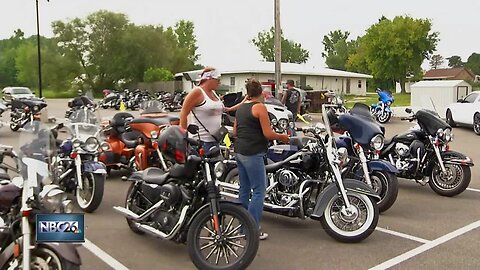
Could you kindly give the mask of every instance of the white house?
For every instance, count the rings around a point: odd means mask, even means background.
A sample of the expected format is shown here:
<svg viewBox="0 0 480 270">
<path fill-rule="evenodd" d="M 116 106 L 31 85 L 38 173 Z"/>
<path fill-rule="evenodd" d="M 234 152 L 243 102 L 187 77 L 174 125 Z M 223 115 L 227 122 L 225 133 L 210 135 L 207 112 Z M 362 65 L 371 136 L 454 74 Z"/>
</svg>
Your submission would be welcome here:
<svg viewBox="0 0 480 270">
<path fill-rule="evenodd" d="M 367 87 L 366 80 L 373 77 L 371 75 L 349 72 L 325 68 L 310 67 L 304 64 L 282 63 L 282 82 L 289 80 L 294 80 L 297 86 L 304 88 L 308 86 L 316 90 L 333 90 L 339 93 L 358 95 L 366 95 L 366 91 Z M 247 79 L 253 77 L 263 83 L 274 82 L 274 62 L 259 62 L 246 67 L 233 67 L 227 68 L 217 67 L 222 74 L 221 80 L 221 84 L 228 89 L 229 92 L 245 92 L 244 84 Z M 199 70 L 179 73 L 175 75 L 177 80 L 183 80 L 184 89 L 191 89 L 193 85 L 191 81 L 198 81 L 201 71 Z"/>
<path fill-rule="evenodd" d="M 439 80 L 437 81 L 419 81 L 411 86 L 411 106 L 415 108 L 424 108 L 434 110 L 442 117 L 445 117 L 446 108 L 449 104 L 454 103 L 459 99 L 463 98 L 472 91 L 472 86 L 463 80 Z"/>
</svg>

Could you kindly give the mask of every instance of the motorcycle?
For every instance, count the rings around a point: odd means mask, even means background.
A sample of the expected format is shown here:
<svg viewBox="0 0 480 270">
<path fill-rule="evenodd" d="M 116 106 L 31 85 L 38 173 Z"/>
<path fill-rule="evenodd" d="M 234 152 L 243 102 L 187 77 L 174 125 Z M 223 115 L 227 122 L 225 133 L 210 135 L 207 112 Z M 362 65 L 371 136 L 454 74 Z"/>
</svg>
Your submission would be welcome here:
<svg viewBox="0 0 480 270">
<path fill-rule="evenodd" d="M 42 99 L 34 98 L 28 99 L 16 99 L 12 100 L 11 105 L 11 110 L 10 129 L 13 131 L 17 131 L 21 128 L 27 127 L 28 129 L 30 124 L 34 127 L 38 125 L 38 121 L 40 120 L 41 112 L 43 108 L 47 107 L 47 103 Z"/>
<path fill-rule="evenodd" d="M 9 108 L 6 105 L 1 102 L 0 103 L 0 128 L 4 126 L 6 124 L 1 120 L 2 114 Z"/>
<path fill-rule="evenodd" d="M 67 192 L 75 194 L 78 205 L 84 212 L 90 213 L 96 210 L 99 206 L 102 200 L 104 191 L 104 185 L 106 177 L 106 168 L 104 164 L 98 160 L 100 127 L 94 124 L 81 122 L 81 119 L 74 119 L 72 114 L 70 122 L 65 124 L 61 129 L 55 129 L 53 134 L 59 145 L 59 150 L 54 160 L 55 176 L 54 182 Z M 58 139 L 60 134 L 65 135 L 65 139 Z"/>
<path fill-rule="evenodd" d="M 106 93 L 105 92 L 104 98 L 99 102 L 99 106 L 104 109 L 113 108 L 114 108 L 120 98 L 120 93 L 117 92 L 119 91 L 114 91 Z"/>
<path fill-rule="evenodd" d="M 161 133 L 159 141 L 163 153 L 168 151 L 176 157 L 177 163 L 166 173 L 161 169 L 154 167 L 132 174 L 128 180 L 132 182 L 127 194 L 125 207 L 117 206 L 113 208 L 126 217 L 127 223 L 132 231 L 139 234 L 147 233 L 159 238 L 173 241 L 179 243 L 186 243 L 190 257 L 197 268 L 202 269 L 246 269 L 255 258 L 259 243 L 259 233 L 258 226 L 248 212 L 240 205 L 231 202 L 220 200 L 213 172 L 214 168 L 219 162 L 219 147 L 215 148 L 201 154 L 200 141 L 187 137 L 186 132 L 177 126 L 170 126 Z M 198 127 L 190 124 L 188 131 L 192 134 L 198 134 Z"/>
<path fill-rule="evenodd" d="M 299 149 L 293 153 L 286 149 L 270 153 L 277 155 L 277 162 L 266 165 L 267 179 L 267 186 L 264 206 L 264 210 L 276 214 L 304 219 L 308 217 L 319 221 L 326 232 L 333 238 L 342 242 L 359 242 L 368 237 L 376 228 L 379 216 L 378 202 L 380 198 L 370 187 L 361 181 L 350 179 L 343 179 L 340 170 L 341 161 L 339 157 L 326 114 L 329 105 L 323 105 L 323 110 L 325 125 L 318 123 L 314 126 L 300 128 L 296 129 L 314 137 L 290 137 L 290 145 Z M 225 177 L 225 182 L 219 182 L 219 186 L 223 188 L 222 196 L 237 198 L 239 186 L 238 170 L 234 169 Z M 217 169 L 219 176 L 222 169 Z"/>
<path fill-rule="evenodd" d="M 187 94 L 185 91 L 178 91 L 173 94 L 163 96 L 159 99 L 164 103 L 166 109 L 172 112 L 176 111 L 181 110 L 183 103 L 184 99 Z"/>
<path fill-rule="evenodd" d="M 383 148 L 384 142 L 384 131 L 371 116 L 368 106 L 357 102 L 349 112 L 338 116 L 332 110 L 328 114 L 330 123 L 335 126 L 336 133 L 342 134 L 347 133 L 336 139 L 336 143 L 342 164 L 341 168 L 343 177 L 355 179 L 365 182 L 368 186 L 372 188 L 381 199 L 377 204 L 380 212 L 388 210 L 394 203 L 398 194 L 398 180 L 396 176 L 398 169 L 387 161 L 381 160 L 368 160 L 366 152 L 375 151 L 379 151 Z"/>
<path fill-rule="evenodd" d="M 73 209 L 71 201 L 66 199 L 66 195 L 58 186 L 50 184 L 49 177 L 49 156 L 54 150 L 50 148 L 51 144 L 50 132 L 39 125 L 40 130 L 35 134 L 26 134 L 22 131 L 20 153 L 18 157 L 11 149 L 6 152 L 0 151 L 0 156 L 11 155 L 16 159 L 20 173 L 20 177 L 15 177 L 12 181 L 4 180 L 0 182 L 0 230 L 0 269 L 52 269 L 71 270 L 80 269 L 81 260 L 75 245 L 60 243 L 42 243 L 36 242 L 36 215 L 48 213 L 71 213 Z"/>
<path fill-rule="evenodd" d="M 474 166 L 473 160 L 461 153 L 450 150 L 449 144 L 453 139 L 451 126 L 444 121 L 434 112 L 427 110 L 420 110 L 415 113 L 408 107 L 405 111 L 412 115 L 400 119 L 410 121 L 417 121 L 417 125 L 404 134 L 396 135 L 389 140 L 385 140 L 385 144 L 381 151 L 375 157 L 388 161 L 395 166 L 399 171 L 398 176 L 404 178 L 413 179 L 418 183 L 422 185 L 428 184 L 437 194 L 444 196 L 454 196 L 463 192 L 469 185 L 471 178 L 471 172 L 470 167 Z"/>
<path fill-rule="evenodd" d="M 347 108 L 345 107 L 345 103 L 343 99 L 339 96 L 332 90 L 329 90 L 324 94 L 327 98 L 327 100 L 329 104 L 334 105 L 329 109 L 335 111 L 335 113 L 340 114 L 348 112 Z"/>
<path fill-rule="evenodd" d="M 131 110 L 134 111 L 140 108 L 140 104 L 144 101 L 143 98 L 144 95 L 141 90 L 137 89 L 136 90 L 130 93 L 125 103 L 126 108 Z"/>
<path fill-rule="evenodd" d="M 67 104 L 69 108 L 66 112 L 65 114 L 65 118 L 68 119 L 75 119 L 78 121 L 82 121 L 86 122 L 91 120 L 89 119 L 83 119 L 76 115 L 74 114 L 82 114 L 83 117 L 87 117 L 93 115 L 95 115 L 88 112 L 89 111 L 94 112 L 97 108 L 97 106 L 94 101 L 93 96 L 91 97 L 82 94 L 82 95 L 69 100 Z M 98 120 L 92 118 L 92 122 L 94 123 Z"/>
<path fill-rule="evenodd" d="M 376 91 L 379 96 L 378 100 L 380 101 L 376 104 L 372 104 L 371 109 L 370 109 L 372 114 L 376 117 L 377 121 L 383 124 L 388 122 L 393 114 L 393 109 L 392 111 L 391 106 L 394 102 L 394 98 L 391 92 L 387 90 L 383 90 L 379 88 L 378 87 Z"/>
</svg>

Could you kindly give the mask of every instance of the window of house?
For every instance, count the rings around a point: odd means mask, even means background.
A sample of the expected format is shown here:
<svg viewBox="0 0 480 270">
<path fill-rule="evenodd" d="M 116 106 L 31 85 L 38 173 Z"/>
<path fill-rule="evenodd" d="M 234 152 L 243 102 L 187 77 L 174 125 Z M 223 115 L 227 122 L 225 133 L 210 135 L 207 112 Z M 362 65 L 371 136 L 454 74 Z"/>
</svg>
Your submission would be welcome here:
<svg viewBox="0 0 480 270">
<path fill-rule="evenodd" d="M 358 80 L 358 88 L 362 88 L 362 80 Z"/>
<path fill-rule="evenodd" d="M 236 78 L 234 77 L 230 77 L 230 85 L 233 86 L 235 85 Z"/>
</svg>

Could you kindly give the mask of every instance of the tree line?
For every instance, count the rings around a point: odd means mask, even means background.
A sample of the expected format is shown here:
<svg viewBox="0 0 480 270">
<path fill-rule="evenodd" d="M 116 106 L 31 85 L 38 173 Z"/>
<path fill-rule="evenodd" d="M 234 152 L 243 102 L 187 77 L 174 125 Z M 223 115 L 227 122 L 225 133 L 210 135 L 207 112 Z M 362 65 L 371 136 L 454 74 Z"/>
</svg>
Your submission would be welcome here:
<svg viewBox="0 0 480 270">
<path fill-rule="evenodd" d="M 418 19 L 407 16 L 397 16 L 391 19 L 382 16 L 378 21 L 367 29 L 364 35 L 354 39 L 350 38 L 350 31 L 333 30 L 323 37 L 322 43 L 324 47 L 323 56 L 328 67 L 333 69 L 371 74 L 374 78 L 373 83 L 375 87 L 394 87 L 394 82 L 399 82 L 404 93 L 406 79 L 419 80 L 423 77 L 422 63 L 429 59 L 431 68 L 439 68 L 443 63 L 443 57 L 434 53 L 439 40 L 439 32 L 432 32 L 432 22 L 428 19 Z M 299 63 L 307 63 L 309 56 L 309 51 L 301 47 L 300 43 L 284 38 L 282 32 L 282 62 Z M 274 53 L 273 46 L 275 30 L 273 28 L 268 31 L 261 32 L 251 41 L 266 61 L 274 61 Z M 459 56 L 452 56 L 447 58 L 449 67 L 468 67 L 476 74 L 480 74 L 480 54 L 474 53 L 464 63 Z"/>
<path fill-rule="evenodd" d="M 67 21 L 56 21 L 52 23 L 54 36 L 51 38 L 41 37 L 42 69 L 43 87 L 60 91 L 71 89 L 88 89 L 99 91 L 106 88 L 110 89 L 123 87 L 135 82 L 158 80 L 171 80 L 176 72 L 199 68 L 197 62 L 199 58 L 196 36 L 193 22 L 182 20 L 178 22 L 172 27 L 166 27 L 159 25 L 134 25 L 125 14 L 101 10 L 90 15 L 85 18 L 77 18 Z M 8 39 L 0 40 L 0 86 L 21 85 L 37 88 L 38 74 L 36 36 L 28 37 L 19 29 Z"/>
</svg>

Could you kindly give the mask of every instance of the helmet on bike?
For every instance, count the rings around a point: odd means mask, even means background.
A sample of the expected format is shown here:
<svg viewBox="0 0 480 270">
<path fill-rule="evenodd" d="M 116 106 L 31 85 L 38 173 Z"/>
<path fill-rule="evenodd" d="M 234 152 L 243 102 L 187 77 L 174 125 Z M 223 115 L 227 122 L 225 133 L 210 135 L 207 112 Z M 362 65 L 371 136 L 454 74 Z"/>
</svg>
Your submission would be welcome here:
<svg viewBox="0 0 480 270">
<path fill-rule="evenodd" d="M 158 146 L 163 155 L 167 158 L 178 163 L 185 163 L 186 155 L 187 151 L 186 132 L 185 130 L 178 126 L 171 126 L 164 129 L 161 133 L 158 139 Z"/>
</svg>

